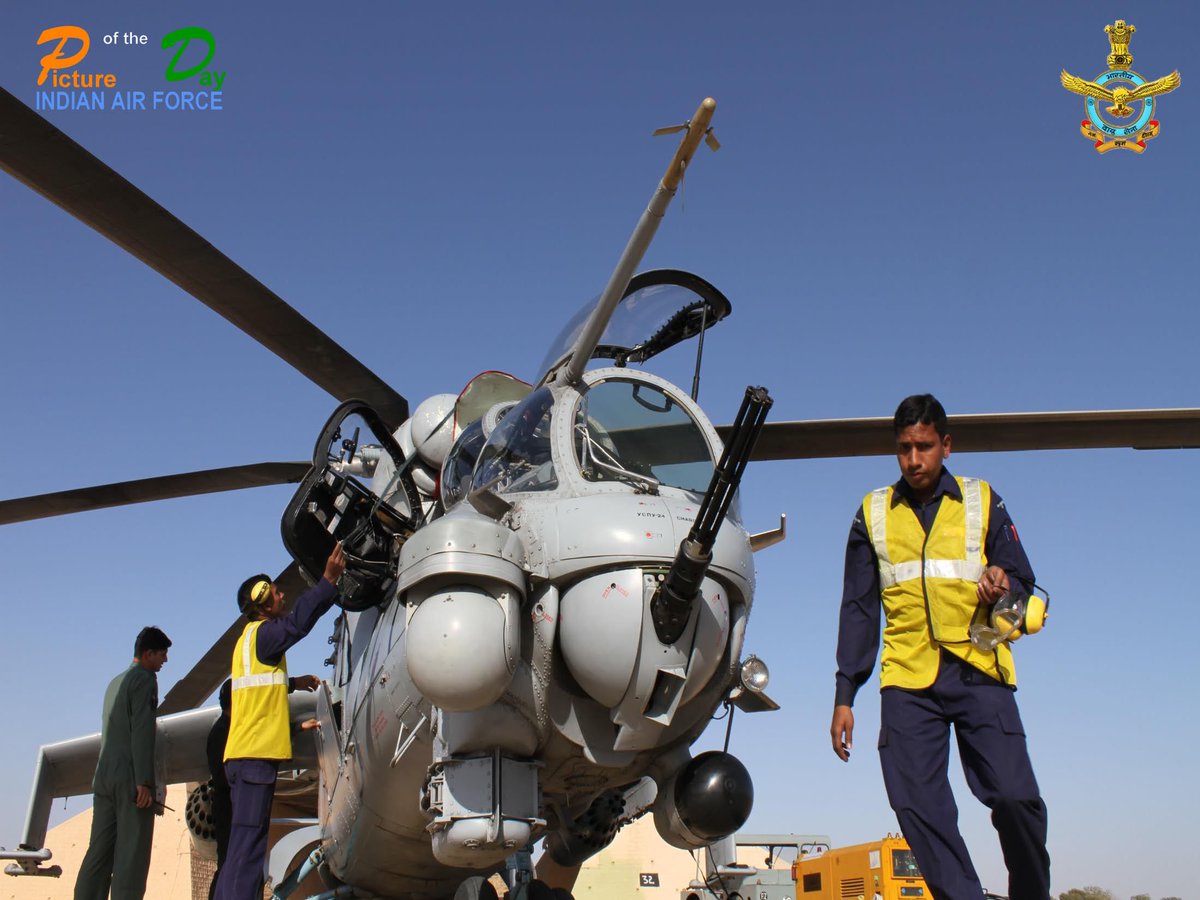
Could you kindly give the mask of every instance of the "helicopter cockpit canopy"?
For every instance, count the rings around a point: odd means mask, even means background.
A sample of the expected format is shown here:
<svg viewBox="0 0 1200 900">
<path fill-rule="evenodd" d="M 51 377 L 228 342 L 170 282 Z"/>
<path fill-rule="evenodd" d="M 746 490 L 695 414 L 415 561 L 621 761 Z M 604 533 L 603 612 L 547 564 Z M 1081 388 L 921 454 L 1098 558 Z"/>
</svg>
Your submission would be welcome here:
<svg viewBox="0 0 1200 900">
<path fill-rule="evenodd" d="M 710 283 L 696 275 L 678 270 L 655 270 L 635 275 L 600 338 L 591 358 L 615 361 L 619 367 L 629 362 L 643 362 L 669 348 L 710 328 L 730 313 L 731 305 L 728 299 Z M 552 344 L 539 372 L 544 375 L 569 354 L 597 303 L 598 297 L 592 299 L 574 314 Z"/>
<path fill-rule="evenodd" d="M 449 509 L 457 503 L 465 498 L 469 490 L 475 465 L 486 440 L 484 424 L 481 418 L 466 427 L 456 440 L 449 453 L 442 469 L 439 487 L 439 494 L 444 509 Z"/>
<path fill-rule="evenodd" d="M 577 462 L 584 479 L 590 481 L 621 481 L 650 490 L 665 485 L 699 493 L 705 493 L 711 480 L 714 466 L 711 450 L 702 429 L 684 406 L 657 384 L 617 377 L 602 379 L 591 384 L 579 403 L 575 424 L 574 442 Z"/>
<path fill-rule="evenodd" d="M 472 491 L 502 493 L 552 490 L 559 485 L 551 450 L 551 423 L 555 398 L 551 389 L 543 385 L 510 409 L 496 425 L 479 454 L 472 480 Z"/>
<path fill-rule="evenodd" d="M 666 382 L 643 372 L 624 374 L 622 369 L 606 369 L 587 373 L 585 389 L 579 392 L 542 386 L 520 402 L 507 407 L 486 438 L 484 429 L 473 427 L 463 433 L 451 454 L 458 472 L 471 459 L 475 464 L 469 490 L 473 494 L 503 495 L 557 490 L 565 481 L 623 483 L 640 492 L 657 494 L 663 486 L 704 494 L 714 472 L 714 446 L 688 397 Z M 466 493 L 466 486 L 456 478 L 453 498 L 455 502 Z M 571 424 L 555 423 L 555 417 L 567 416 Z"/>
<path fill-rule="evenodd" d="M 460 394 L 455 405 L 455 427 L 460 433 L 443 463 L 440 480 L 440 498 L 444 509 L 449 509 L 465 497 L 471 485 L 474 468 L 484 444 L 503 415 L 533 390 L 530 385 L 504 372 L 488 371 L 473 378 Z"/>
</svg>

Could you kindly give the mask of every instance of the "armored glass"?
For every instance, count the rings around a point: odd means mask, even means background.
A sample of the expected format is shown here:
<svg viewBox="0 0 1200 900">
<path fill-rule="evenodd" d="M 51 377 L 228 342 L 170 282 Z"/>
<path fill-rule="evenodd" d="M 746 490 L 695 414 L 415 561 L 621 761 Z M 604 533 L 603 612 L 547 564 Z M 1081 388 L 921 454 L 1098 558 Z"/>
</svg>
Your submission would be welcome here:
<svg viewBox="0 0 1200 900">
<path fill-rule="evenodd" d="M 542 387 L 531 394 L 505 415 L 495 427 L 480 454 L 472 482 L 472 490 L 489 489 L 499 494 L 507 493 L 550 490 L 557 486 L 558 481 L 551 454 L 551 426 L 554 397 L 549 388 Z"/>
<path fill-rule="evenodd" d="M 442 469 L 440 484 L 440 496 L 445 509 L 449 509 L 465 497 L 472 481 L 472 474 L 481 450 L 485 443 L 484 427 L 482 421 L 478 420 L 468 426 L 457 439 L 448 454 Z"/>
<path fill-rule="evenodd" d="M 657 386 L 616 378 L 594 383 L 580 403 L 576 418 L 574 445 L 582 476 L 591 481 L 623 481 L 651 490 L 660 484 L 701 493 L 707 490 L 713 471 L 713 461 L 704 433 L 688 412 Z"/>
</svg>

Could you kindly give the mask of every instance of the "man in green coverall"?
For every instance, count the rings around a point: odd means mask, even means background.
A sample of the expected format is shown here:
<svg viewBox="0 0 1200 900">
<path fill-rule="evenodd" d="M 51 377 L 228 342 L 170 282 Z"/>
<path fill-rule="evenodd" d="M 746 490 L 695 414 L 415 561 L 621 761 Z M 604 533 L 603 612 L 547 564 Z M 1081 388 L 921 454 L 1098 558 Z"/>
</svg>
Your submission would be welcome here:
<svg viewBox="0 0 1200 900">
<path fill-rule="evenodd" d="M 110 682 L 104 698 L 100 752 L 93 782 L 94 802 L 89 847 L 80 867 L 74 893 L 75 900 L 106 900 L 111 889 L 111 900 L 141 900 L 145 892 L 155 812 L 161 812 L 155 798 L 154 752 L 155 746 L 155 712 L 158 704 L 157 673 L 166 661 L 171 640 L 159 629 L 150 625 L 137 634 L 133 664 Z"/>
</svg>

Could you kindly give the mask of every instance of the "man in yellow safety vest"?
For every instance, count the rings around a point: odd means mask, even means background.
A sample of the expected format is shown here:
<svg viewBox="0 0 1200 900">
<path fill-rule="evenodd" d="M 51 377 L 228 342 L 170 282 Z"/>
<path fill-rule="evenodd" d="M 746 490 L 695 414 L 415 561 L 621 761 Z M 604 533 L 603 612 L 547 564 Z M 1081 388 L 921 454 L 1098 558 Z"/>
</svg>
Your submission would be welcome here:
<svg viewBox="0 0 1200 900">
<path fill-rule="evenodd" d="M 1049 900 L 1050 860 L 1046 849 L 1047 816 L 1031 764 L 1015 698 L 1016 674 L 1007 642 L 986 650 L 970 642 L 971 623 L 987 619 L 992 605 L 1012 587 L 1033 591 L 1033 572 L 1004 503 L 984 480 L 951 476 L 943 465 L 952 444 L 943 407 L 931 394 L 908 396 L 898 407 L 893 422 L 901 480 L 866 495 L 856 515 L 848 540 L 839 630 L 835 703 L 830 733 L 835 754 L 847 762 L 854 742 L 853 697 L 869 676 L 879 651 L 882 611 L 881 726 L 878 746 L 888 797 L 933 896 L 941 900 L 977 900 L 984 893 L 957 825 L 957 810 L 947 777 L 950 728 L 954 729 L 968 786 L 991 811 L 1010 876 L 1009 895 L 1013 900 Z"/>
<path fill-rule="evenodd" d="M 337 543 L 327 560 L 322 580 L 299 596 L 291 612 L 285 615 L 285 596 L 266 574 L 247 579 L 238 590 L 238 607 L 250 619 L 235 647 L 232 659 L 232 698 L 229 734 L 225 745 L 225 771 L 232 799 L 232 824 L 226 858 L 219 872 L 213 900 L 257 900 L 261 897 L 263 868 L 267 849 L 268 830 L 279 761 L 292 757 L 290 719 L 287 702 L 288 684 L 286 650 L 307 635 L 337 598 L 336 584 L 346 566 L 341 543 Z"/>
</svg>

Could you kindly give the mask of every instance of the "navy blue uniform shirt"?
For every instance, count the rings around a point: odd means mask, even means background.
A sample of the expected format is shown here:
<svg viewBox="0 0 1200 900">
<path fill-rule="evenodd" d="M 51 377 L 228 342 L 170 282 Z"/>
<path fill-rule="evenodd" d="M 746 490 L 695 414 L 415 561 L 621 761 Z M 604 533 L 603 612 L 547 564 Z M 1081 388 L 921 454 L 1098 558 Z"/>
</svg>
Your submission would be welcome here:
<svg viewBox="0 0 1200 900">
<path fill-rule="evenodd" d="M 259 627 L 257 634 L 256 654 L 261 662 L 268 665 L 277 665 L 287 650 L 306 636 L 321 618 L 332 606 L 337 594 L 336 586 L 323 578 L 299 596 L 291 612 L 281 618 L 264 621 Z"/>
<path fill-rule="evenodd" d="M 846 550 L 843 594 L 839 621 L 835 705 L 852 705 L 857 691 L 870 676 L 879 652 L 882 604 L 877 558 L 864 521 L 860 503 L 851 527 Z M 989 522 L 984 549 L 988 566 L 1000 566 L 1008 575 L 1014 587 L 1022 586 L 1027 591 L 1033 590 L 1034 574 L 1003 501 L 993 488 L 991 495 Z M 902 478 L 894 484 L 893 503 L 905 502 L 915 511 L 927 535 L 935 518 L 943 496 L 948 495 L 961 500 L 961 490 L 952 475 L 944 468 L 931 500 L 923 504 L 915 499 L 907 482 Z"/>
</svg>

